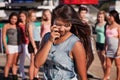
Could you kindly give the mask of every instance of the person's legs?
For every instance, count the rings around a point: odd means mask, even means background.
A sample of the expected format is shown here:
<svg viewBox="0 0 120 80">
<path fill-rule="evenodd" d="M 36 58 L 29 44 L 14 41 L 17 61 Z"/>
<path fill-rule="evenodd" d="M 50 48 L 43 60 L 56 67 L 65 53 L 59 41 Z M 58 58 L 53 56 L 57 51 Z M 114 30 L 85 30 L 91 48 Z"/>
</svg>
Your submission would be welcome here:
<svg viewBox="0 0 120 80">
<path fill-rule="evenodd" d="M 12 64 L 13 58 L 13 54 L 7 54 L 6 62 L 4 70 L 4 77 L 6 77 L 7 79 L 9 71 Z"/>
<path fill-rule="evenodd" d="M 120 80 L 120 58 L 115 58 L 115 62 L 117 70 L 117 79 L 115 80 Z"/>
<path fill-rule="evenodd" d="M 31 57 L 30 62 L 29 74 L 30 80 L 33 80 L 34 76 L 34 53 L 31 53 L 30 56 Z"/>
<path fill-rule="evenodd" d="M 17 53 L 15 53 L 13 58 L 14 58 L 13 62 L 12 67 L 13 79 L 16 80 L 17 78 L 17 70 L 18 66 L 17 65 L 19 54 Z"/>
<path fill-rule="evenodd" d="M 38 75 L 39 69 L 35 67 L 35 64 L 34 67 L 34 78 L 38 78 Z"/>
<path fill-rule="evenodd" d="M 106 61 L 105 63 L 106 58 L 105 55 L 105 51 L 104 50 L 100 51 L 102 50 L 98 50 L 98 56 L 102 65 L 102 68 L 105 75 L 106 65 Z"/>
<path fill-rule="evenodd" d="M 28 51 L 28 44 L 25 44 L 25 48 L 24 46 L 25 49 L 25 53 L 29 60 L 30 60 L 30 55 Z"/>
<path fill-rule="evenodd" d="M 20 76 L 21 74 L 22 78 L 25 78 L 24 68 L 25 56 L 25 48 L 23 43 L 22 45 L 22 50 L 23 50 L 21 54 L 20 55 L 19 59 L 20 59 L 19 66 Z"/>
<path fill-rule="evenodd" d="M 105 74 L 103 80 L 108 80 L 110 73 L 113 60 L 113 58 L 111 58 L 107 57 L 106 60 L 106 67 Z"/>
</svg>

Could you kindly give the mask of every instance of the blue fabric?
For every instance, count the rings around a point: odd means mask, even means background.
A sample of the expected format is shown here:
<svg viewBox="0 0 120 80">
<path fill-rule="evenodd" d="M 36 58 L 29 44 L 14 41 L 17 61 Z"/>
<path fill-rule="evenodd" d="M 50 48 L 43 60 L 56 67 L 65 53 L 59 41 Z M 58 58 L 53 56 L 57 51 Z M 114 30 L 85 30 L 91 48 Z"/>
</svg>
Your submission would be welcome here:
<svg viewBox="0 0 120 80">
<path fill-rule="evenodd" d="M 60 44 L 53 44 L 49 52 L 49 54 L 46 62 L 44 66 L 44 70 L 45 76 L 47 79 L 45 80 L 59 80 L 57 79 L 62 80 L 70 80 L 74 77 L 76 76 L 75 69 L 74 71 L 75 66 L 73 61 L 70 57 L 69 54 L 73 47 L 76 42 L 80 40 L 78 39 L 80 38 L 76 37 L 73 33 L 68 39 Z M 46 38 L 48 41 L 49 33 L 43 38 Z"/>
</svg>

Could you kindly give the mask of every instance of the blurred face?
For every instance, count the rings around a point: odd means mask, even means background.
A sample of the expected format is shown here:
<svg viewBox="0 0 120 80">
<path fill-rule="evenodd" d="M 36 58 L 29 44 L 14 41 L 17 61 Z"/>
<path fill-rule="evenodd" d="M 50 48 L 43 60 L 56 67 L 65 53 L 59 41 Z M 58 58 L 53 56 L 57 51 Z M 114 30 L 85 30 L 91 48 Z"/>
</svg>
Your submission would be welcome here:
<svg viewBox="0 0 120 80">
<path fill-rule="evenodd" d="M 109 15 L 108 20 L 110 23 L 114 22 L 114 17 L 111 15 Z"/>
<path fill-rule="evenodd" d="M 17 16 L 12 16 L 10 20 L 11 25 L 12 24 L 16 24 L 17 22 L 17 18 L 18 20 Z"/>
<path fill-rule="evenodd" d="M 98 18 L 97 18 L 99 22 L 101 22 L 105 21 L 105 19 L 104 14 L 98 14 Z"/>
<path fill-rule="evenodd" d="M 46 19 L 47 20 L 51 20 L 51 13 L 48 11 L 47 10 L 44 14 L 44 15 Z"/>
<path fill-rule="evenodd" d="M 36 13 L 31 13 L 30 20 L 32 21 L 36 21 Z"/>
<path fill-rule="evenodd" d="M 19 17 L 22 22 L 26 21 L 26 15 L 23 13 L 22 12 L 19 16 Z"/>
<path fill-rule="evenodd" d="M 86 18 L 87 11 L 86 10 L 82 10 L 81 12 L 80 10 L 79 17 L 82 19 Z"/>
<path fill-rule="evenodd" d="M 59 18 L 60 19 L 56 19 L 54 23 L 54 25 L 58 28 L 60 35 L 60 36 L 64 36 L 66 33 L 70 32 L 71 27 L 71 23 L 66 21 L 63 21 L 63 20 Z"/>
</svg>

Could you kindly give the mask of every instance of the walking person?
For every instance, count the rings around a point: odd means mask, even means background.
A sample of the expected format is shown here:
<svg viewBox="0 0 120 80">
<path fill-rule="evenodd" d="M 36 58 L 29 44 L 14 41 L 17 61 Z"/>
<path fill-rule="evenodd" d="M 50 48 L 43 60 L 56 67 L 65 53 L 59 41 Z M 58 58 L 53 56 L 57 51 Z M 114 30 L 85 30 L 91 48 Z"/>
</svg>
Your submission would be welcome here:
<svg viewBox="0 0 120 80">
<path fill-rule="evenodd" d="M 21 75 L 23 80 L 27 79 L 26 78 L 25 75 L 24 66 L 26 55 L 30 61 L 30 54 L 28 52 L 28 48 L 29 40 L 27 35 L 26 34 L 27 19 L 28 15 L 26 11 L 22 11 L 20 12 L 19 13 L 19 24 L 18 24 L 20 28 L 21 28 L 23 33 L 22 44 L 22 53 L 20 55 L 20 60 L 19 67 L 20 75 Z"/>
<path fill-rule="evenodd" d="M 9 71 L 12 65 L 12 72 L 13 76 L 12 80 L 18 80 L 17 77 L 17 65 L 19 54 L 20 54 L 22 50 L 21 49 L 21 45 L 22 41 L 21 40 L 22 36 L 22 32 L 20 28 L 20 26 L 19 28 L 17 24 L 18 18 L 18 14 L 14 12 L 9 16 L 9 23 L 6 23 L 3 28 L 2 33 L 3 44 L 4 44 L 6 56 L 6 62 L 4 70 L 4 79 L 7 80 L 8 80 L 8 77 Z M 8 38 L 8 44 L 6 41 L 6 35 Z"/>
<path fill-rule="evenodd" d="M 28 14 L 29 18 L 27 19 L 29 19 L 29 23 L 27 24 L 28 34 L 28 35 L 30 42 L 28 46 L 28 50 L 30 54 L 30 63 L 29 74 L 30 80 L 33 80 L 33 78 L 36 80 L 38 80 L 38 75 L 37 77 L 39 69 L 35 68 L 34 63 L 34 58 L 39 47 L 40 43 L 40 29 L 41 31 L 40 27 L 36 26 L 38 27 L 35 26 L 36 16 L 36 12 L 33 10 L 29 10 Z"/>
<path fill-rule="evenodd" d="M 99 11 L 97 15 L 97 21 L 95 25 L 96 39 L 96 45 L 98 56 L 101 62 L 103 71 L 105 73 L 106 64 L 105 63 L 105 52 L 104 48 L 105 42 L 105 32 L 107 24 L 105 11 Z"/>
<path fill-rule="evenodd" d="M 41 37 L 42 39 L 44 35 L 48 32 L 50 32 L 51 20 L 51 11 L 48 9 L 44 9 L 42 13 L 42 19 L 41 24 L 42 22 L 41 27 Z"/>
<path fill-rule="evenodd" d="M 117 70 L 117 76 L 116 80 L 120 80 L 120 24 L 119 13 L 115 10 L 113 10 L 109 12 L 109 20 L 108 18 L 109 22 L 109 25 L 107 25 L 106 32 L 106 39 L 105 44 L 106 58 L 106 67 L 105 74 L 103 80 L 107 80 L 110 79 L 110 73 L 113 61 L 114 59 Z"/>
<path fill-rule="evenodd" d="M 53 10 L 52 17 L 52 21 L 51 32 L 46 34 L 42 40 L 41 46 L 36 55 L 35 60 L 35 66 L 38 68 L 42 66 L 44 67 L 44 74 L 45 80 L 78 80 L 78 75 L 81 79 L 82 80 L 87 80 L 86 62 L 86 54 L 92 51 L 90 49 L 90 46 L 88 46 L 89 43 L 90 29 L 88 25 L 85 25 L 81 22 L 77 13 L 70 5 L 59 5 Z"/>
</svg>

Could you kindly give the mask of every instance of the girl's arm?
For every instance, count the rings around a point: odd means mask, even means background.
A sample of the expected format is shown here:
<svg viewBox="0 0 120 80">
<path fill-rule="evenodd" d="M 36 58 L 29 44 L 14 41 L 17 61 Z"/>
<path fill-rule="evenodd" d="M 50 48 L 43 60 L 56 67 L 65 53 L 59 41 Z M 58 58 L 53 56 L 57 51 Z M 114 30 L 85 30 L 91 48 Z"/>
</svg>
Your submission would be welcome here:
<svg viewBox="0 0 120 80">
<path fill-rule="evenodd" d="M 48 40 L 48 41 L 44 43 L 42 39 L 42 41 L 41 46 L 37 53 L 35 57 L 35 66 L 38 68 L 44 64 L 47 58 L 51 47 L 53 43 L 52 41 Z"/>
<path fill-rule="evenodd" d="M 120 25 L 118 28 L 118 40 L 119 38 L 118 47 L 117 56 L 120 56 Z"/>
<path fill-rule="evenodd" d="M 41 25 L 41 35 L 40 33 L 41 37 L 42 39 L 43 37 L 44 27 L 43 22 L 42 20 Z"/>
<path fill-rule="evenodd" d="M 37 51 L 37 49 L 33 36 L 33 26 L 34 25 L 30 24 L 28 26 L 28 32 L 30 41 L 34 49 L 34 53 L 38 52 Z"/>
<path fill-rule="evenodd" d="M 87 64 L 86 61 L 86 53 L 82 43 L 79 41 L 77 42 L 76 42 L 72 50 L 72 54 L 73 58 L 75 61 L 74 60 L 75 64 L 76 67 L 78 72 L 78 76 L 80 76 L 81 80 L 87 80 L 87 76 L 86 65 Z"/>
<path fill-rule="evenodd" d="M 47 33 L 42 40 L 41 46 L 37 53 L 35 57 L 35 65 L 37 68 L 43 65 L 45 62 L 47 58 L 52 45 L 55 40 L 55 38 L 57 38 L 60 34 L 59 33 L 54 31 L 55 29 L 56 31 L 56 27 L 53 26 L 51 29 L 53 29 L 51 33 L 50 33 L 48 37 L 47 35 Z M 46 39 L 47 38 L 47 42 L 46 40 L 45 37 Z M 44 42 L 45 40 L 46 42 Z M 47 37 L 46 37 L 46 36 L 47 36 Z"/>
<path fill-rule="evenodd" d="M 5 47 L 6 53 L 7 55 L 9 52 L 7 47 L 6 38 L 7 27 L 9 27 L 7 25 L 9 24 L 5 24 L 3 28 L 2 29 L 2 39 L 4 47 Z"/>
</svg>

